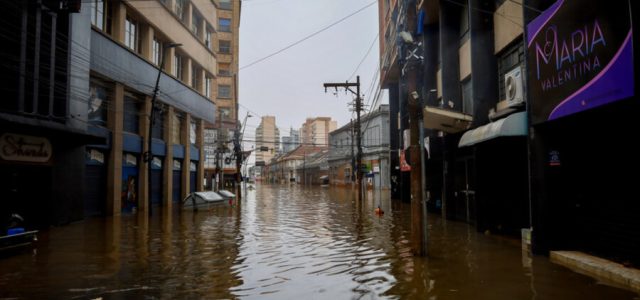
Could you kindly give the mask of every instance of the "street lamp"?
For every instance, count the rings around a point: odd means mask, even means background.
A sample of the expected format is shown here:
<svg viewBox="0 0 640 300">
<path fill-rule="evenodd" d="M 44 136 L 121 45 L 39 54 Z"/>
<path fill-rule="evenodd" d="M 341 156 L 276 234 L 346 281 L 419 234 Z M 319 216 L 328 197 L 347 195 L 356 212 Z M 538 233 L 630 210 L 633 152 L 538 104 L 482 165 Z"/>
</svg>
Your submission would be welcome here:
<svg viewBox="0 0 640 300">
<path fill-rule="evenodd" d="M 147 207 L 149 215 L 151 215 L 151 208 L 152 204 L 151 195 L 151 166 L 153 158 L 152 149 L 152 133 L 154 125 L 155 119 L 155 110 L 157 93 L 159 88 L 159 82 L 162 72 L 164 65 L 166 50 L 172 48 L 182 46 L 182 44 L 176 43 L 168 43 L 163 45 L 161 56 L 160 64 L 152 97 L 151 102 L 151 106 L 149 119 L 150 119 L 148 130 L 148 146 L 147 150 L 144 154 L 143 157 L 147 165 L 147 197 L 148 207 Z"/>
</svg>

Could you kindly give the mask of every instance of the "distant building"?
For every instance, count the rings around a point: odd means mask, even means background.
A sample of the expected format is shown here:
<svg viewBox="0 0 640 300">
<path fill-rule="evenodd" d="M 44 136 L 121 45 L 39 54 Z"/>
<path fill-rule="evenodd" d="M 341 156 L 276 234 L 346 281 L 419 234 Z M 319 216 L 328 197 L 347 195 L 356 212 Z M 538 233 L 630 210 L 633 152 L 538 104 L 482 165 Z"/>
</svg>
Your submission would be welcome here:
<svg viewBox="0 0 640 300">
<path fill-rule="evenodd" d="M 297 147 L 300 143 L 300 131 L 298 130 L 294 130 L 292 127 L 290 130 L 289 136 L 283 136 L 282 139 L 282 149 L 283 153 L 286 153 L 291 151 Z"/>
<path fill-rule="evenodd" d="M 337 121 L 332 121 L 330 117 L 317 117 L 315 118 L 307 118 L 305 122 L 302 126 L 300 130 L 300 136 L 302 144 L 316 145 L 323 146 L 327 146 L 328 142 L 328 134 L 337 128 Z"/>
<path fill-rule="evenodd" d="M 386 189 L 390 187 L 389 168 L 389 105 L 381 105 L 378 109 L 361 117 L 362 127 L 362 146 L 363 150 L 362 165 L 365 167 L 364 174 L 369 187 L 380 187 Z M 355 156 L 357 152 L 356 142 L 353 132 L 353 124 L 349 123 L 333 131 L 329 135 L 329 152 L 328 157 L 329 175 L 330 183 L 334 185 L 351 185 L 354 181 L 354 174 Z"/>
<path fill-rule="evenodd" d="M 280 133 L 278 128 L 276 125 L 276 121 L 275 116 L 263 116 L 259 125 L 256 130 L 255 137 L 255 142 L 256 156 L 255 160 L 257 163 L 262 162 L 267 163 L 279 152 L 280 146 Z"/>
</svg>

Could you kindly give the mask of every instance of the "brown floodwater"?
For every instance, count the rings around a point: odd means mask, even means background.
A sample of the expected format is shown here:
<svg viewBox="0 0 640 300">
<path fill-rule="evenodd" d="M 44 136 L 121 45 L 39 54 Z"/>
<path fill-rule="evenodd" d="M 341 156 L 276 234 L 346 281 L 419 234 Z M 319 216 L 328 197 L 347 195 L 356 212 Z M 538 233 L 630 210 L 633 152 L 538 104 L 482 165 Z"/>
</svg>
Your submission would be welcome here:
<svg viewBox="0 0 640 300">
<path fill-rule="evenodd" d="M 295 185 L 259 185 L 256 190 L 249 191 L 242 203 L 219 205 L 210 210 L 161 212 L 157 209 L 151 219 L 136 215 L 90 220 L 42 231 L 35 249 L 0 258 L 0 298 L 65 299 L 152 299 L 156 298 L 271 299 L 427 299 L 640 299 L 638 294 L 615 288 L 551 263 L 545 256 L 530 256 L 521 251 L 520 240 L 479 233 L 464 223 L 443 220 L 435 215 L 429 215 L 429 257 L 412 257 L 409 245 L 409 205 L 390 201 L 387 194 L 369 193 L 366 202 L 357 206 L 351 190 L 342 188 L 303 187 Z M 372 213 L 379 204 L 385 212 L 381 218 Z"/>
</svg>

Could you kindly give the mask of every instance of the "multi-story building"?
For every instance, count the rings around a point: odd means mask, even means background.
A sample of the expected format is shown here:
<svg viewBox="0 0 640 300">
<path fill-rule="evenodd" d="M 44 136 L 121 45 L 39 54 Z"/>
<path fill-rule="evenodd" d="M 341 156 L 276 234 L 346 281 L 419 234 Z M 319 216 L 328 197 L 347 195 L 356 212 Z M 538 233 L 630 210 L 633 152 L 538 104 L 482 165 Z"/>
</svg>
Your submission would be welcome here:
<svg viewBox="0 0 640 300">
<path fill-rule="evenodd" d="M 263 116 L 260 123 L 255 132 L 255 142 L 256 156 L 255 161 L 258 162 L 268 163 L 279 152 L 280 146 L 280 133 L 276 123 L 275 116 Z"/>
<path fill-rule="evenodd" d="M 363 151 L 362 160 L 362 165 L 367 169 L 362 171 L 367 178 L 365 182 L 371 187 L 388 189 L 390 185 L 389 158 L 389 105 L 383 104 L 376 110 L 361 117 L 362 127 L 362 147 Z M 354 172 L 357 149 L 357 144 L 354 134 L 354 123 L 349 123 L 333 131 L 329 135 L 329 152 L 327 157 L 329 168 L 329 180 L 332 185 L 350 185 L 355 182 L 355 172 Z"/>
<path fill-rule="evenodd" d="M 203 166 L 203 131 L 205 126 L 214 122 L 216 114 L 213 94 L 217 65 L 217 61 L 212 42 L 217 24 L 215 5 L 209 1 L 167 0 L 137 1 L 97 0 L 83 3 L 81 16 L 73 23 L 73 43 L 70 50 L 76 88 L 72 89 L 72 98 L 88 99 L 87 121 L 90 130 L 107 138 L 107 143 L 87 146 L 85 188 L 91 192 L 84 201 L 98 213 L 118 214 L 122 211 L 146 210 L 149 205 L 161 204 L 169 208 L 186 196 L 189 192 L 202 189 Z M 157 78 L 157 101 L 153 121 L 148 122 Z M 150 153 L 151 173 L 147 175 L 146 151 Z M 148 150 L 149 139 L 152 146 Z"/>
<path fill-rule="evenodd" d="M 4 12 L 17 18 L 25 11 L 27 18 L 13 22 L 27 31 L 16 30 L 6 43 L 9 57 L 17 57 L 16 81 L 16 102 L 6 101 L 7 107 L 2 110 L 18 115 L 9 119 L 8 132 L 1 138 L 25 152 L 39 155 L 29 166 L 20 165 L 8 169 L 13 183 L 26 193 L 19 197 L 39 199 L 30 207 L 38 207 L 45 224 L 63 223 L 95 215 L 117 215 L 123 212 L 150 209 L 149 205 L 160 204 L 168 208 L 191 192 L 202 188 L 203 166 L 203 130 L 206 124 L 214 122 L 216 109 L 213 96 L 217 59 L 211 42 L 217 23 L 215 6 L 209 1 L 165 0 L 138 1 L 97 0 L 93 1 L 42 1 L 53 6 L 45 7 L 38 2 L 18 1 Z M 34 179 L 48 188 L 25 190 L 24 185 Z M 79 12 L 71 14 L 58 9 L 71 2 Z M 3 161 L 25 160 L 19 156 L 2 157 Z M 38 151 L 24 150 L 34 145 L 43 145 Z M 155 93 L 157 101 L 152 114 L 152 98 Z M 30 124 L 19 129 L 12 127 L 21 123 Z M 27 132 L 30 127 L 42 133 Z M 39 162 L 45 165 L 43 169 L 36 168 Z M 150 177 L 147 172 L 148 163 L 151 168 Z M 37 39 L 33 42 L 25 42 L 32 37 Z M 51 216 L 43 216 L 51 211 L 55 213 Z M 29 178 L 21 176 L 30 173 Z"/>
<path fill-rule="evenodd" d="M 290 130 L 289 136 L 283 136 L 282 139 L 282 149 L 283 153 L 287 153 L 297 148 L 300 143 L 300 132 L 299 130 L 295 130 L 291 127 Z"/>
<path fill-rule="evenodd" d="M 80 5 L 79 1 L 70 7 L 60 7 L 61 1 L 40 2 L 24 0 L 4 2 L 0 16 L 4 23 L 0 36 L 0 54 L 3 60 L 0 70 L 3 97 L 0 103 L 0 210 L 0 220 L 6 221 L 12 213 L 22 215 L 28 228 L 40 228 L 52 225 L 58 225 L 81 219 L 87 206 L 83 204 L 85 167 L 84 162 L 86 144 L 104 142 L 103 138 L 90 134 L 87 128 L 87 112 L 90 107 L 88 96 L 89 85 L 77 86 L 77 76 L 72 74 L 77 54 L 70 56 L 70 47 L 76 47 L 69 25 L 85 18 L 84 14 L 79 13 Z M 77 89 L 86 95 L 81 98 L 70 96 Z M 88 59 L 90 53 L 86 49 L 80 58 Z"/>
<path fill-rule="evenodd" d="M 634 1 L 561 1 L 425 0 L 415 7 L 412 1 L 380 0 L 380 17 L 381 81 L 390 94 L 391 175 L 400 178 L 400 185 L 391 190 L 395 198 L 409 199 L 409 168 L 402 172 L 406 132 L 409 127 L 409 97 L 417 95 L 422 103 L 425 145 L 423 167 L 426 174 L 423 190 L 427 197 L 429 210 L 440 212 L 446 217 L 473 223 L 477 229 L 519 235 L 521 228 L 533 229 L 533 250 L 575 249 L 624 260 L 639 262 L 640 224 L 636 221 L 640 208 L 632 199 L 635 195 L 627 187 L 633 184 L 624 170 L 636 162 L 633 146 L 628 137 L 633 135 L 633 114 L 638 111 L 638 102 L 633 90 L 637 83 L 631 45 L 637 38 L 637 29 L 632 31 L 631 15 L 637 5 Z M 600 153 L 615 153 L 620 162 L 600 158 Z M 415 84 L 416 90 L 407 90 L 408 83 Z M 606 137 L 607 142 L 597 142 L 600 137 Z"/>
<path fill-rule="evenodd" d="M 226 182 L 222 186 L 227 186 L 236 180 L 236 168 L 235 163 L 226 163 L 231 161 L 233 145 L 230 139 L 234 137 L 234 131 L 239 129 L 238 116 L 238 96 L 237 85 L 238 81 L 239 41 L 239 32 L 241 0 L 220 0 L 212 1 L 198 0 L 204 2 L 212 3 L 215 7 L 214 19 L 215 23 L 215 33 L 211 37 L 210 44 L 216 54 L 216 81 L 214 85 L 212 94 L 215 98 L 215 102 L 218 109 L 217 121 L 206 128 L 205 136 L 216 137 L 205 141 L 207 151 L 205 163 L 205 174 L 208 189 L 215 184 L 216 173 L 220 181 Z"/>
<path fill-rule="evenodd" d="M 317 117 L 315 118 L 307 118 L 305 122 L 301 127 L 300 132 L 300 136 L 302 144 L 309 144 L 323 146 L 328 146 L 328 134 L 337 128 L 337 121 L 332 121 L 330 117 Z"/>
</svg>

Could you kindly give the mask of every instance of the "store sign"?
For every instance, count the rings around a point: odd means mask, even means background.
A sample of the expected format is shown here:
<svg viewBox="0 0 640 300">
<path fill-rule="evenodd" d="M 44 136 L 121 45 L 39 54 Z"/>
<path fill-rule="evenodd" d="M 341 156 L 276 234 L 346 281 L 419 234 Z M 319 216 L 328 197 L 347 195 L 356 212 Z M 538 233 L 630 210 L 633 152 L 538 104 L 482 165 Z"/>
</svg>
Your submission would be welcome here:
<svg viewBox="0 0 640 300">
<path fill-rule="evenodd" d="M 532 121 L 538 123 L 555 119 L 629 97 L 634 95 L 632 34 L 628 1 L 595 1 L 559 0 L 537 18 L 527 25 L 528 42 L 528 72 L 531 101 Z"/>
<path fill-rule="evenodd" d="M 38 163 L 44 163 L 50 160 L 52 153 L 52 146 L 49 140 L 47 138 L 5 133 L 0 138 L 0 156 L 3 160 Z"/>
</svg>

